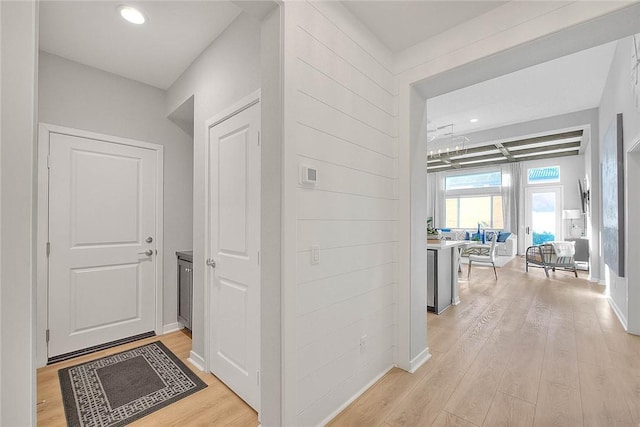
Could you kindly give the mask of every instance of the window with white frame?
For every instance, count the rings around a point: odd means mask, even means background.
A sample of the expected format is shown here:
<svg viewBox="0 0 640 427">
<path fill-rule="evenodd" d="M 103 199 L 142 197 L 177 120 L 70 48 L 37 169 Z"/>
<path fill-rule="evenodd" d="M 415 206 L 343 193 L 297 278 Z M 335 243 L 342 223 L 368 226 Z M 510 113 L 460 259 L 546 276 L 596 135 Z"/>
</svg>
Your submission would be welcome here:
<svg viewBox="0 0 640 427">
<path fill-rule="evenodd" d="M 543 167 L 529 168 L 527 171 L 527 184 L 541 184 L 556 183 L 560 182 L 560 166 L 551 166 L 547 167 Z"/>
<path fill-rule="evenodd" d="M 447 228 L 475 228 L 480 224 L 481 228 L 502 229 L 504 225 L 501 193 L 502 179 L 501 171 L 494 171 L 445 176 L 445 220 Z"/>
</svg>

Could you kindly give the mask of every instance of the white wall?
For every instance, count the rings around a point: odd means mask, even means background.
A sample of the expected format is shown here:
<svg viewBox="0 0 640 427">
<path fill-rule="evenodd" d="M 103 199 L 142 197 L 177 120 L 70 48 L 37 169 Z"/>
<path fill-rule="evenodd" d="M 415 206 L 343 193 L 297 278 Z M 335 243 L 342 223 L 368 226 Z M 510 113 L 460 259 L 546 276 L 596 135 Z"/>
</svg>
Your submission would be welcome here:
<svg viewBox="0 0 640 427">
<path fill-rule="evenodd" d="M 2 267 L 0 281 L 1 304 L 0 309 L 0 341 L 2 345 L 0 357 L 0 414 L 0 426 L 26 426 L 35 425 L 35 405 L 34 328 L 35 322 L 33 281 L 35 277 L 34 245 L 35 212 L 34 171 L 36 99 L 35 82 L 37 63 L 37 6 L 34 1 L 12 2 L 2 1 L 0 5 L 1 22 L 0 27 L 1 34 L 0 61 L 2 65 L 0 85 L 2 92 L 0 121 L 2 125 L 0 133 L 1 146 L 0 187 L 2 213 L 0 231 L 2 238 L 0 251 Z"/>
<path fill-rule="evenodd" d="M 4 101 L 2 97 L 2 82 L 1 78 L 2 74 L 2 66 L 3 56 L 0 54 L 0 166 L 2 163 L 2 124 L 4 117 L 2 114 L 3 109 L 2 109 Z M 2 361 L 2 317 L 0 314 L 0 402 L 2 401 L 2 390 L 4 386 L 2 382 L 2 372 L 3 368 Z M 1 226 L 2 222 L 2 174 L 0 173 L 0 243 L 2 241 L 2 228 Z M 0 308 L 2 308 L 2 252 L 2 245 L 0 244 Z M 2 49 L 2 7 L 0 4 L 0 52 Z M 0 421 L 2 420 L 2 404 L 0 403 Z"/>
<path fill-rule="evenodd" d="M 282 138 L 283 116 L 282 93 L 282 47 L 281 30 L 283 9 L 277 7 L 263 19 L 261 31 L 261 174 L 261 236 L 260 240 L 261 248 L 261 310 L 260 335 L 261 339 L 260 360 L 261 399 L 259 416 L 261 425 L 266 427 L 282 425 L 282 361 L 281 357 L 282 339 L 281 284 L 282 192 Z"/>
<path fill-rule="evenodd" d="M 285 97 L 284 254 L 285 400 L 286 425 L 317 425 L 332 415 L 370 383 L 392 366 L 394 358 L 395 306 L 395 264 L 397 260 L 397 229 L 395 81 L 391 72 L 389 53 L 337 2 L 294 2 L 285 4 Z M 319 171 L 316 188 L 306 188 L 298 183 L 299 164 L 314 166 Z M 310 258 L 312 244 L 320 247 L 320 263 L 312 266 Z M 366 346 L 360 349 L 360 340 L 365 334 Z"/>
<path fill-rule="evenodd" d="M 633 44 L 633 39 L 629 37 L 619 41 L 616 50 L 600 104 L 600 141 L 618 112 L 623 114 L 623 137 L 625 154 L 637 141 L 640 136 L 640 109 L 635 107 L 632 87 L 630 83 L 630 61 Z M 629 284 L 626 277 L 618 277 L 602 260 L 601 267 L 603 269 L 607 288 L 610 295 L 610 300 L 626 328 L 630 311 L 636 312 L 640 308 L 637 300 L 629 300 Z M 638 193 L 636 188 L 637 182 L 625 181 L 625 193 L 627 198 L 638 198 Z M 625 204 L 625 223 L 626 229 L 637 227 L 635 218 L 629 218 L 628 205 L 628 200 Z M 637 262 L 636 258 L 631 260 L 628 249 L 625 263 L 628 271 L 629 264 Z M 602 183 L 598 182 L 593 184 L 598 186 Z M 598 159 L 601 151 L 597 151 Z M 627 164 L 625 156 L 625 169 Z M 638 286 L 635 282 L 632 286 Z"/>
<path fill-rule="evenodd" d="M 600 204 L 601 196 L 599 188 L 600 171 L 599 160 L 599 109 L 596 115 L 595 123 L 592 123 L 589 143 L 584 151 L 586 188 L 582 190 L 589 189 L 589 209 L 587 217 L 587 227 L 586 234 L 589 238 L 589 255 L 590 263 L 589 280 L 604 284 L 604 273 L 601 266 L 602 253 L 601 249 L 600 240 L 601 208 Z"/>
<path fill-rule="evenodd" d="M 177 264 L 175 252 L 179 250 L 192 249 L 192 207 L 193 145 L 190 137 L 166 117 L 164 106 L 165 91 L 44 52 L 40 52 L 39 71 L 39 118 L 41 122 L 139 140 L 164 146 L 164 187 L 163 324 L 170 325 L 177 322 Z"/>
<path fill-rule="evenodd" d="M 207 120 L 249 94 L 260 88 L 260 24 L 243 12 L 193 63 L 176 81 L 167 91 L 164 107 L 166 114 L 170 114 L 186 100 L 193 95 L 194 99 L 193 196 L 193 248 L 194 262 L 193 295 L 192 350 L 203 362 L 205 354 L 204 296 L 205 276 L 204 272 L 206 256 L 205 252 L 206 188 L 205 124 Z"/>
<path fill-rule="evenodd" d="M 628 291 L 628 310 L 627 331 L 640 336 L 640 263 L 636 262 L 630 262 L 627 266 L 627 280 L 629 284 Z M 627 157 L 626 169 L 627 197 L 627 208 L 625 213 L 627 214 L 627 224 L 634 223 L 628 219 L 640 217 L 640 197 L 637 197 L 637 189 L 629 189 L 628 184 L 640 182 L 640 145 L 636 144 L 633 151 Z M 629 260 L 635 260 L 640 259 L 640 227 L 634 226 L 627 228 L 627 255 Z"/>
</svg>

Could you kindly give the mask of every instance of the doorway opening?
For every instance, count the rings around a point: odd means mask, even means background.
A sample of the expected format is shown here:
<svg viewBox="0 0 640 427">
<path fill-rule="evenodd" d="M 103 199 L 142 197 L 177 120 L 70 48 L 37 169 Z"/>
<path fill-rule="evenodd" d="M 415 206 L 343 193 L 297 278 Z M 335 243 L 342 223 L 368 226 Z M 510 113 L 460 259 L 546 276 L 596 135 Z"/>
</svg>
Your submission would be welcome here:
<svg viewBox="0 0 640 427">
<path fill-rule="evenodd" d="M 631 35 L 635 29 L 629 20 L 624 19 L 624 26 L 620 21 L 623 13 L 619 12 L 602 19 L 610 24 L 608 33 L 599 32 L 598 37 L 576 43 L 572 48 L 563 43 L 563 52 L 553 49 L 553 53 L 543 47 L 566 36 L 570 33 L 588 31 L 587 28 L 595 23 L 584 24 L 562 33 L 533 42 L 460 67 L 413 83 L 409 85 L 410 103 L 413 118 L 422 118 L 405 125 L 411 128 L 413 137 L 410 150 L 413 153 L 425 153 L 425 158 L 429 157 L 426 132 L 418 132 L 419 128 L 425 131 L 428 127 L 427 119 L 431 113 L 426 101 L 463 88 L 467 88 L 479 82 L 505 75 L 510 72 L 557 58 L 614 40 Z M 591 182 L 592 206 L 600 203 L 598 196 L 593 193 L 594 186 L 600 181 L 597 169 L 597 153 L 591 153 L 588 148 L 584 153 L 585 158 L 584 167 L 589 169 L 589 174 L 582 176 L 582 183 Z M 414 295 L 421 295 L 422 291 L 417 288 L 425 285 L 420 281 L 413 281 L 413 272 L 419 272 L 423 269 L 422 265 L 416 266 L 411 265 L 410 270 L 412 274 L 410 295 L 412 301 Z M 587 141 L 598 136 L 598 119 L 596 111 L 595 120 L 582 127 L 587 133 Z M 412 179 L 411 193 L 412 197 L 412 217 L 416 210 L 414 199 L 419 200 L 425 192 L 426 185 L 414 187 Z M 413 337 L 425 326 L 413 326 L 413 322 L 419 317 L 411 309 L 409 335 Z M 488 152 L 485 159 L 478 159 L 477 163 L 468 167 L 501 163 L 492 157 Z M 518 252 L 523 253 L 525 245 L 524 230 L 518 230 Z M 409 361 L 423 348 L 412 338 Z M 592 212 L 587 229 L 600 222 L 599 212 Z M 416 247 L 412 247 L 411 264 L 417 260 L 421 263 L 426 261 L 416 252 Z M 424 223 L 413 221 L 413 235 L 420 235 Z M 571 190 L 565 191 L 565 197 L 578 197 L 574 180 L 571 185 Z M 594 230 L 594 243 L 591 248 L 592 256 L 595 247 L 595 255 L 599 246 L 597 230 Z M 577 124 L 569 126 L 556 126 L 555 129 L 572 130 Z M 519 198 L 520 207 L 524 204 L 524 191 Z M 462 153 L 463 157 L 469 154 L 474 147 L 469 144 L 467 153 Z M 497 157 L 502 157 L 500 147 L 495 147 Z M 412 167 L 424 167 L 422 162 L 415 162 Z M 527 57 L 525 52 L 536 52 L 536 55 Z M 506 135 L 501 135 L 496 138 L 509 140 Z M 524 217 L 519 223 L 518 227 L 524 227 Z M 535 132 L 529 132 L 524 135 L 537 136 Z M 431 212 L 425 211 L 425 217 L 432 216 Z M 592 278 L 599 278 L 599 271 Z M 560 221 L 560 230 L 562 230 L 562 218 Z M 459 99 L 458 105 L 465 102 Z M 429 177 L 439 172 L 434 171 Z M 632 13 L 637 14 L 637 8 Z M 470 100 L 474 98 L 463 98 Z"/>
</svg>

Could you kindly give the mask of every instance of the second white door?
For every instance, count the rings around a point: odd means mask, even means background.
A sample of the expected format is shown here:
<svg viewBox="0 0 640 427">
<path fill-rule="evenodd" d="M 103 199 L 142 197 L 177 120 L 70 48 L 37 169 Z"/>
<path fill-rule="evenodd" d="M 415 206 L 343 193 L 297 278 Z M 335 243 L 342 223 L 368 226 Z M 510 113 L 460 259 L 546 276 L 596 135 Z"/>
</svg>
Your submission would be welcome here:
<svg viewBox="0 0 640 427">
<path fill-rule="evenodd" d="M 217 376 L 253 408 L 258 410 L 259 398 L 260 326 L 260 271 L 259 267 L 260 219 L 260 150 L 259 146 L 260 104 L 255 104 L 209 128 L 209 222 L 208 253 L 215 266 L 208 275 L 210 288 L 211 330 L 210 368 L 212 373 Z"/>
</svg>

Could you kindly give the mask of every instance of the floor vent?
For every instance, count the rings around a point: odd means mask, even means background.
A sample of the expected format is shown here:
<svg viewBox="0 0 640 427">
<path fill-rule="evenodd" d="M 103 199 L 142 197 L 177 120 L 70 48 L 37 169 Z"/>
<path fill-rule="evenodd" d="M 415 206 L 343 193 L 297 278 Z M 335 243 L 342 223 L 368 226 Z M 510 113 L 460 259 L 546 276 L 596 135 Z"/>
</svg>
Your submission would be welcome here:
<svg viewBox="0 0 640 427">
<path fill-rule="evenodd" d="M 93 353 L 110 348 L 120 345 L 155 336 L 155 332 L 152 331 L 141 334 L 117 340 L 110 342 L 64 354 L 48 358 L 47 365 L 71 359 Z"/>
</svg>

